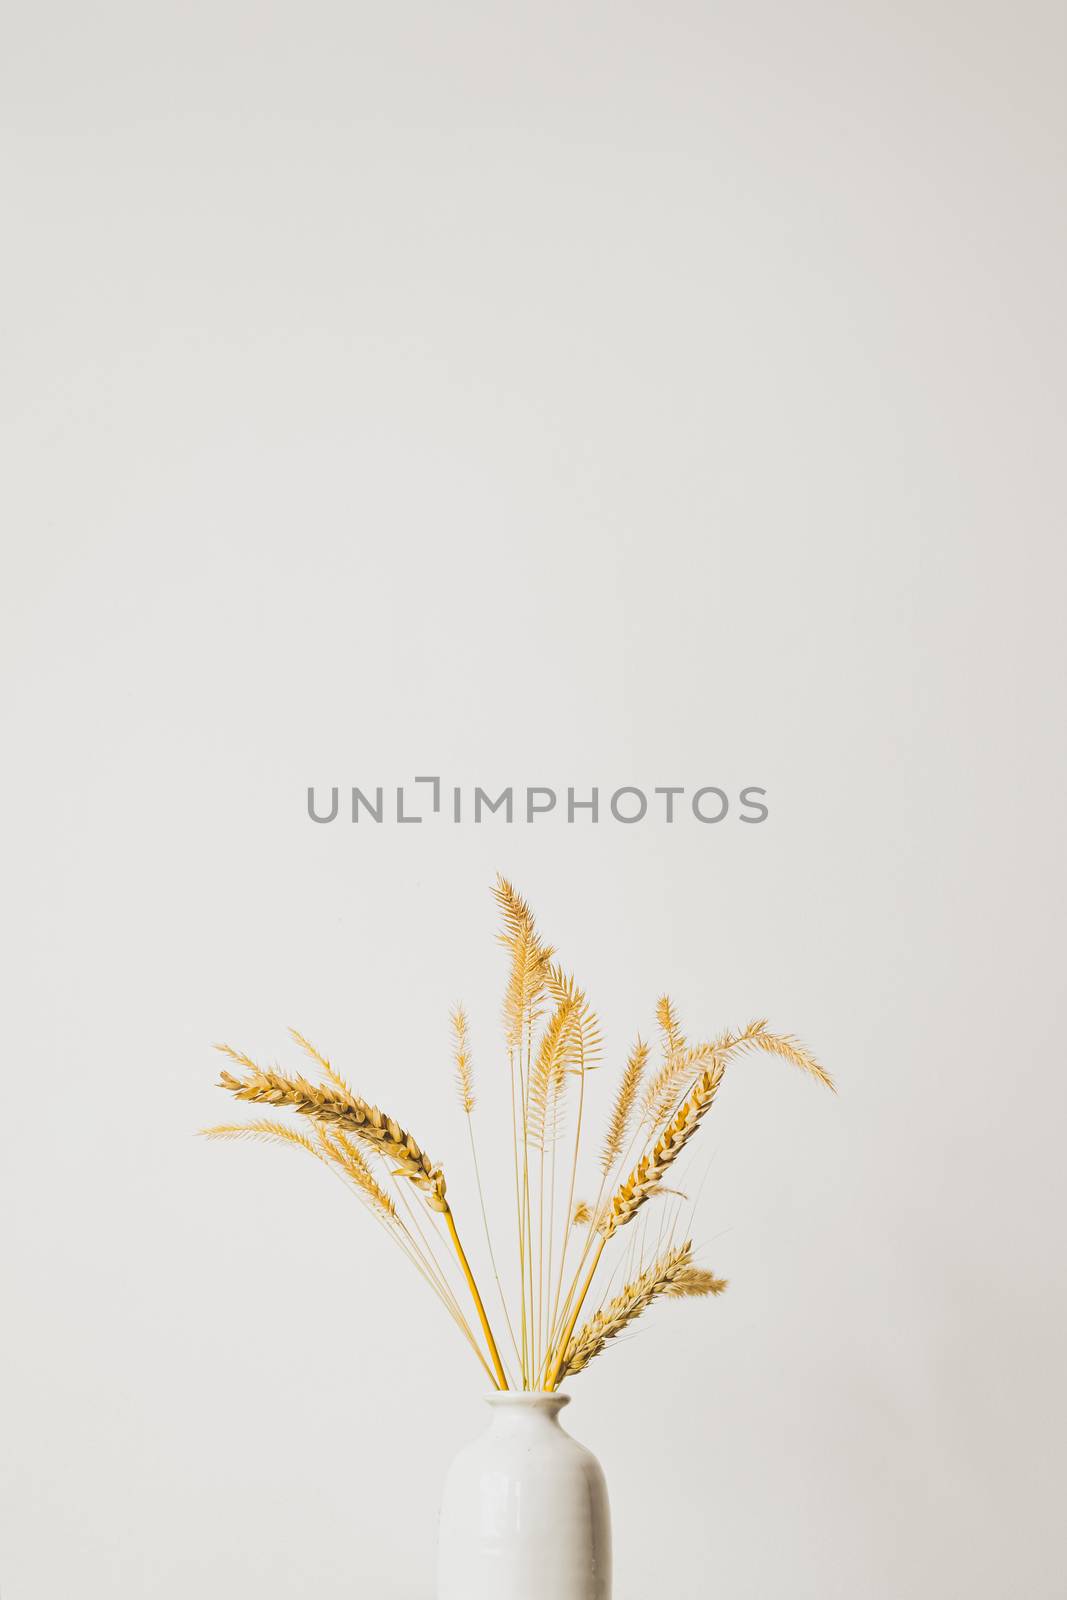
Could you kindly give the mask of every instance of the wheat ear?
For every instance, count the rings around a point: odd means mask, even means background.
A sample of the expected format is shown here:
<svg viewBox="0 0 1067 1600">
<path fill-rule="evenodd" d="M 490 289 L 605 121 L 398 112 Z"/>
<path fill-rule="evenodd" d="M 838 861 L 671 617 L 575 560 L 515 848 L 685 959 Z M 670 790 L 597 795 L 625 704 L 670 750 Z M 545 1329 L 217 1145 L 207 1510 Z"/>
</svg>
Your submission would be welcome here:
<svg viewBox="0 0 1067 1600">
<path fill-rule="evenodd" d="M 682 1049 L 679 1053 L 667 1057 L 660 1068 L 647 1083 L 643 1098 L 644 1125 L 649 1133 L 655 1132 L 667 1119 L 676 1105 L 680 1094 L 691 1085 L 697 1073 L 723 1050 L 713 1042 Z"/>
<path fill-rule="evenodd" d="M 533 1264 L 528 1135 L 528 1099 L 532 1032 L 543 994 L 552 951 L 542 943 L 535 926 L 532 910 L 509 881 L 498 874 L 492 891 L 502 915 L 503 927 L 498 939 L 511 951 L 511 967 L 503 1008 L 511 1085 L 512 1138 L 520 1285 L 521 1364 L 524 1384 L 528 1374 L 533 1308 Z"/>
<path fill-rule="evenodd" d="M 468 1034 L 468 1022 L 464 1008 L 458 1005 L 451 1014 L 456 1088 L 464 1114 L 469 1118 L 475 1106 L 475 1097 L 473 1083 L 473 1071 Z"/>
<path fill-rule="evenodd" d="M 658 1298 L 667 1295 L 696 1295 L 722 1292 L 726 1284 L 693 1266 L 691 1240 L 682 1245 L 669 1249 L 593 1316 L 570 1340 L 557 1382 L 582 1371 L 609 1342 L 622 1332 Z"/>
<path fill-rule="evenodd" d="M 765 1021 L 761 1020 L 752 1024 L 736 1040 L 733 1047 L 741 1050 L 758 1049 L 786 1059 L 836 1094 L 836 1087 L 831 1076 L 808 1050 L 793 1035 L 780 1035 L 769 1032 Z"/>
<path fill-rule="evenodd" d="M 443 1215 L 458 1260 L 476 1308 L 500 1388 L 507 1389 L 507 1379 L 478 1288 L 459 1237 L 446 1194 L 445 1178 L 440 1168 L 435 1167 L 412 1136 L 395 1121 L 338 1084 L 316 1085 L 301 1077 L 289 1078 L 277 1072 L 253 1067 L 241 1079 L 224 1070 L 220 1075 L 220 1085 L 240 1099 L 286 1106 L 317 1121 L 349 1131 L 391 1162 L 397 1175 L 405 1177 L 421 1189 L 429 1207 Z M 232 1058 L 236 1054 L 227 1047 L 221 1047 Z"/>
<path fill-rule="evenodd" d="M 322 1148 L 374 1209 L 382 1216 L 391 1221 L 396 1218 L 396 1207 L 392 1198 L 376 1180 L 368 1164 L 354 1143 L 340 1127 L 330 1127 L 320 1123 L 316 1130 Z"/>
<path fill-rule="evenodd" d="M 628 1059 L 619 1084 L 601 1154 L 600 1164 L 602 1173 L 607 1177 L 619 1158 L 626 1144 L 635 1103 L 649 1055 L 649 1045 L 638 1037 Z"/>
<path fill-rule="evenodd" d="M 259 1119 L 245 1124 L 220 1124 L 201 1130 L 202 1136 L 213 1139 L 248 1140 L 279 1142 L 303 1149 L 328 1165 L 332 1162 L 345 1175 L 380 1216 L 390 1221 L 395 1219 L 396 1209 L 391 1197 L 378 1185 L 362 1155 L 338 1128 L 329 1132 L 322 1125 L 316 1126 L 317 1141 L 291 1126 L 268 1119 Z"/>
<path fill-rule="evenodd" d="M 421 1189 L 430 1208 L 444 1214 L 448 1211 L 445 1180 L 441 1169 L 433 1164 L 412 1135 L 390 1117 L 337 1084 L 314 1084 L 300 1076 L 290 1078 L 276 1071 L 252 1067 L 242 1079 L 224 1070 L 220 1073 L 220 1086 L 242 1100 L 288 1107 L 319 1122 L 344 1128 L 381 1154 L 405 1177 Z"/>
<path fill-rule="evenodd" d="M 318 1159 L 323 1159 L 321 1151 L 309 1136 L 283 1123 L 277 1123 L 269 1119 L 258 1119 L 249 1123 L 235 1124 L 218 1124 L 199 1130 L 202 1137 L 214 1140 L 251 1140 L 259 1142 L 280 1142 L 302 1148 Z"/>
<path fill-rule="evenodd" d="M 616 1191 L 599 1225 L 605 1240 L 630 1221 L 641 1206 L 660 1186 L 662 1178 L 693 1136 L 713 1103 L 724 1074 L 724 1062 L 718 1056 L 714 1056 L 650 1150 L 644 1155 Z"/>
<path fill-rule="evenodd" d="M 543 944 L 537 932 L 531 908 L 507 880 L 498 875 L 493 893 L 501 912 L 504 926 L 499 938 L 511 951 L 512 962 L 504 1005 L 504 1016 L 508 1046 L 514 1050 L 521 1050 L 525 1031 L 538 1014 L 537 1005 L 543 994 L 553 950 Z"/>
<path fill-rule="evenodd" d="M 542 1036 L 539 1049 L 531 1070 L 529 1082 L 526 1136 L 530 1147 L 542 1153 L 557 1133 L 557 1109 L 574 1056 L 577 1039 L 577 1001 L 568 995 L 559 1001 Z"/>
<path fill-rule="evenodd" d="M 656 1010 L 657 1020 L 663 1041 L 665 1056 L 669 1057 L 680 1053 L 686 1048 L 686 1041 L 681 1029 L 680 1020 L 670 997 L 665 994 L 658 999 Z"/>
<path fill-rule="evenodd" d="M 722 1294 L 728 1286 L 728 1280 L 718 1278 L 711 1272 L 693 1265 L 686 1267 L 663 1291 L 666 1296 L 680 1298 L 697 1297 Z"/>
<path fill-rule="evenodd" d="M 627 1179 L 623 1181 L 598 1220 L 600 1238 L 581 1286 L 576 1292 L 568 1319 L 546 1379 L 545 1389 L 553 1390 L 558 1384 L 565 1354 L 569 1348 L 579 1313 L 590 1288 L 606 1244 L 618 1229 L 631 1221 L 641 1207 L 660 1187 L 662 1178 L 697 1130 L 715 1099 L 724 1071 L 724 1062 L 716 1057 L 704 1071 L 655 1144 L 639 1161 Z"/>
</svg>

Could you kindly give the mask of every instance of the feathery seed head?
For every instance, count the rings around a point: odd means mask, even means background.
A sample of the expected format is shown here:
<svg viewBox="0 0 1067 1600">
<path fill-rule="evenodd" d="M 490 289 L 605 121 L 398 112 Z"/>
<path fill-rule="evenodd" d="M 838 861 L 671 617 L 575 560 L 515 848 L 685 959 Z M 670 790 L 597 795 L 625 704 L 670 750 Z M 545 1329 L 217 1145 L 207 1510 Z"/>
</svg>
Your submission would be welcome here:
<svg viewBox="0 0 1067 1600">
<path fill-rule="evenodd" d="M 456 1087 L 464 1114 L 470 1116 L 475 1106 L 472 1062 L 469 1045 L 467 1016 L 463 1007 L 458 1005 L 451 1014 Z"/>
<path fill-rule="evenodd" d="M 393 1163 L 398 1173 L 418 1185 L 431 1209 L 448 1212 L 444 1176 L 439 1167 L 435 1167 L 412 1136 L 393 1119 L 336 1084 L 316 1085 L 301 1077 L 292 1078 L 275 1071 L 264 1071 L 258 1068 L 239 1078 L 224 1070 L 220 1076 L 220 1085 L 239 1099 L 288 1107 L 319 1122 L 340 1126 Z"/>
<path fill-rule="evenodd" d="M 649 1056 L 649 1046 L 638 1036 L 625 1066 L 616 1095 L 600 1159 L 601 1171 L 607 1176 L 623 1152 L 629 1132 L 635 1102 Z"/>
<path fill-rule="evenodd" d="M 670 1248 L 591 1318 L 572 1338 L 568 1346 L 560 1372 L 560 1380 L 583 1370 L 606 1345 L 642 1314 L 655 1299 L 670 1292 L 674 1284 L 684 1280 L 684 1275 L 691 1270 L 691 1241 Z"/>
<path fill-rule="evenodd" d="M 627 1179 L 620 1185 L 599 1224 L 606 1239 L 631 1220 L 660 1184 L 664 1175 L 692 1137 L 713 1103 L 723 1076 L 724 1064 L 721 1058 L 713 1058 L 652 1148 L 641 1158 Z"/>
</svg>

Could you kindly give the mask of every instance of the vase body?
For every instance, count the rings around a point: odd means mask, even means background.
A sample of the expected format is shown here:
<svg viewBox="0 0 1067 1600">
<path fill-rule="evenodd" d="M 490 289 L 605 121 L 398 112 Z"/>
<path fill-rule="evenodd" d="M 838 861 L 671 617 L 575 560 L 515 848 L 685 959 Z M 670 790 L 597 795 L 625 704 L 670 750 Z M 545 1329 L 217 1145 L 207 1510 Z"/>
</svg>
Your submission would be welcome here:
<svg viewBox="0 0 1067 1600">
<path fill-rule="evenodd" d="M 610 1517 L 604 1475 L 595 1457 L 561 1428 L 558 1414 L 570 1397 L 558 1394 L 506 1392 L 490 1396 L 491 1418 L 487 1431 L 458 1455 L 446 1476 L 440 1522 L 437 1600 L 611 1600 L 611 1550 Z"/>
</svg>

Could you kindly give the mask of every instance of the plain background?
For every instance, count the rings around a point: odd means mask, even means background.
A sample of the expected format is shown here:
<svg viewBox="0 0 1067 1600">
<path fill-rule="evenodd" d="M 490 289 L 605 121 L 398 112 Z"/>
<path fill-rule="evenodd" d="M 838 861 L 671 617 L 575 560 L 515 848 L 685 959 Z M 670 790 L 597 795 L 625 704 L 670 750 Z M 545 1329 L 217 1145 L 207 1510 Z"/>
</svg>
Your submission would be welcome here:
<svg viewBox="0 0 1067 1600">
<path fill-rule="evenodd" d="M 808 1039 L 840 1079 L 837 1101 L 770 1059 L 736 1069 L 705 1132 L 701 1247 L 732 1288 L 714 1307 L 671 1308 L 585 1375 L 567 1418 L 606 1465 L 615 1509 L 619 1598 L 1052 1600 L 1066 1589 L 1061 1530 L 1064 1416 L 1062 894 L 1064 11 L 1057 3 L 288 4 L 43 4 L 6 10 L 3 47 L 4 948 L 3 1273 L 0 1590 L 6 1600 L 431 1596 L 436 1499 L 446 1461 L 481 1425 L 479 1373 L 404 1262 L 323 1174 L 280 1151 L 206 1146 L 193 1131 L 230 1111 L 214 1087 L 216 1038 L 291 1063 L 285 1027 L 301 1026 L 444 1160 L 465 1213 L 473 1206 L 447 1060 L 447 1006 L 469 1006 L 487 1131 L 498 1092 L 500 959 L 488 884 L 499 867 L 524 889 L 602 1014 L 613 1068 L 667 986 L 698 1037 L 761 1013 Z M 401 784 L 421 772 L 461 785 L 763 784 L 772 808 L 766 825 L 314 827 L 305 816 L 306 786 Z"/>
</svg>

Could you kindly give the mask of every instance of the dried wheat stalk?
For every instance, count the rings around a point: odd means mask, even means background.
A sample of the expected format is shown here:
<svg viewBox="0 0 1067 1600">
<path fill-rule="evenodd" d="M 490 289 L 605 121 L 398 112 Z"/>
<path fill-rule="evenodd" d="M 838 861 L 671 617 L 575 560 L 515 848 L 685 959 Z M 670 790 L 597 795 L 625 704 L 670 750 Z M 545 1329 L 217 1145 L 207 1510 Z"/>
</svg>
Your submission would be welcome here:
<svg viewBox="0 0 1067 1600">
<path fill-rule="evenodd" d="M 443 1215 L 456 1255 L 470 1291 L 485 1336 L 499 1388 L 507 1389 L 507 1380 L 477 1284 L 464 1251 L 446 1195 L 445 1178 L 440 1168 L 434 1166 L 412 1135 L 378 1109 L 367 1104 L 336 1079 L 332 1085 L 316 1085 L 301 1077 L 293 1078 L 257 1067 L 249 1058 L 223 1044 L 221 1051 L 247 1068 L 243 1080 L 223 1070 L 219 1084 L 240 1099 L 286 1106 L 319 1122 L 351 1132 L 390 1162 L 396 1176 L 407 1178 L 421 1190 L 430 1208 Z"/>
<path fill-rule="evenodd" d="M 432 1210 L 447 1214 L 446 1186 L 442 1171 L 432 1163 L 411 1134 L 391 1118 L 339 1085 L 314 1084 L 300 1076 L 292 1077 L 259 1068 L 246 1057 L 224 1045 L 218 1048 L 247 1067 L 243 1079 L 223 1070 L 220 1075 L 220 1086 L 241 1100 L 287 1107 L 314 1120 L 348 1130 L 388 1160 L 398 1173 L 419 1187 Z"/>
<path fill-rule="evenodd" d="M 504 1012 L 511 1100 L 520 1309 L 513 1329 L 495 1257 L 479 1169 L 473 1118 L 475 1095 L 467 1019 L 461 1007 L 452 1013 L 454 1079 L 466 1122 L 490 1260 L 524 1388 L 550 1390 L 585 1366 L 658 1298 L 693 1298 L 722 1293 L 726 1282 L 692 1263 L 691 1245 L 674 1243 L 678 1206 L 668 1203 L 656 1229 L 635 1229 L 614 1270 L 632 1280 L 576 1332 L 577 1322 L 611 1240 L 648 1201 L 685 1198 L 664 1181 L 714 1102 L 728 1061 L 736 1054 L 756 1049 L 780 1056 L 832 1089 L 830 1076 L 794 1036 L 770 1032 L 765 1019 L 709 1042 L 689 1044 L 672 1000 L 664 994 L 655 1007 L 663 1057 L 650 1075 L 648 1045 L 638 1037 L 617 1084 L 599 1157 L 600 1185 L 591 1203 L 575 1201 L 587 1073 L 600 1062 L 601 1044 L 598 1019 L 575 980 L 553 962 L 554 951 L 540 938 L 530 906 L 506 879 L 498 878 L 494 891 L 502 916 L 501 940 L 511 953 Z M 292 1110 L 314 1124 L 307 1131 L 267 1119 L 205 1130 L 211 1137 L 275 1139 L 310 1152 L 353 1187 L 443 1300 L 489 1376 L 502 1389 L 509 1383 L 446 1193 L 445 1177 L 406 1128 L 355 1093 L 318 1048 L 293 1029 L 293 1040 L 323 1074 L 323 1082 L 261 1068 L 250 1056 L 221 1045 L 233 1069 L 222 1071 L 220 1085 L 240 1100 Z M 464 1318 L 432 1241 L 440 1236 L 409 1193 L 411 1183 L 443 1224 L 477 1310 L 484 1347 Z M 577 1086 L 560 1191 L 556 1168 L 570 1078 Z M 658 1258 L 645 1268 L 642 1261 L 645 1231 L 659 1235 Z M 571 1238 L 579 1255 L 576 1268 L 566 1266 Z M 559 1222 L 559 1258 L 554 1257 L 554 1230 Z M 378 1161 L 390 1172 L 388 1187 Z"/>
<path fill-rule="evenodd" d="M 724 1073 L 724 1061 L 715 1056 L 702 1073 L 687 1098 L 675 1113 L 662 1134 L 616 1191 L 599 1225 L 605 1240 L 611 1238 L 617 1229 L 627 1224 L 660 1184 L 663 1177 L 695 1133 L 714 1101 Z"/>
<path fill-rule="evenodd" d="M 643 1099 L 644 1126 L 653 1131 L 661 1127 L 676 1106 L 680 1093 L 691 1085 L 695 1077 L 720 1052 L 712 1042 L 681 1050 L 678 1054 L 668 1056 L 659 1070 L 647 1083 Z"/>
<path fill-rule="evenodd" d="M 658 1000 L 656 1009 L 657 1021 L 664 1043 L 664 1052 L 667 1057 L 676 1056 L 686 1048 L 686 1040 L 681 1031 L 680 1021 L 669 996 L 663 994 Z"/>
<path fill-rule="evenodd" d="M 749 1025 L 743 1034 L 737 1036 L 731 1043 L 731 1049 L 743 1050 L 758 1049 L 786 1059 L 836 1094 L 836 1087 L 832 1078 L 811 1053 L 793 1035 L 780 1035 L 769 1032 L 766 1021 L 762 1019 Z"/>
<path fill-rule="evenodd" d="M 628 1137 L 633 1110 L 649 1055 L 649 1045 L 638 1037 L 628 1059 L 619 1084 L 601 1154 L 600 1163 L 602 1173 L 607 1176 L 615 1165 L 622 1153 Z"/>
<path fill-rule="evenodd" d="M 669 1249 L 601 1309 L 574 1335 L 568 1347 L 558 1381 L 582 1371 L 607 1344 L 630 1325 L 660 1296 L 688 1297 L 720 1293 L 727 1287 L 726 1282 L 693 1265 L 691 1241 L 682 1245 Z"/>
<path fill-rule="evenodd" d="M 267 1119 L 260 1119 L 244 1124 L 220 1124 L 202 1130 L 203 1136 L 211 1139 L 252 1140 L 281 1142 L 303 1149 L 327 1165 L 333 1164 L 354 1186 L 380 1216 L 389 1221 L 395 1220 L 396 1209 L 393 1201 L 377 1182 L 362 1155 L 339 1128 L 329 1130 L 323 1125 L 316 1125 L 317 1140 L 287 1124 Z"/>
<path fill-rule="evenodd" d="M 558 1109 L 565 1088 L 567 1071 L 571 1069 L 580 1041 L 578 1007 L 575 998 L 567 996 L 557 1004 L 543 1034 L 530 1076 L 527 1106 L 527 1141 L 532 1149 L 542 1152 L 558 1133 Z"/>
<path fill-rule="evenodd" d="M 451 1015 L 456 1086 L 463 1112 L 469 1117 L 473 1111 L 475 1104 L 473 1081 L 473 1070 L 469 1046 L 467 1017 L 463 1006 L 456 1006 Z"/>
<path fill-rule="evenodd" d="M 238 1124 L 218 1124 L 200 1130 L 201 1136 L 210 1139 L 282 1142 L 303 1149 L 318 1159 L 323 1159 L 322 1152 L 308 1135 L 286 1124 L 267 1119 L 259 1119 L 248 1123 Z"/>
<path fill-rule="evenodd" d="M 396 1218 L 396 1206 L 391 1196 L 380 1186 L 359 1150 L 340 1127 L 320 1124 L 316 1128 L 321 1147 L 375 1210 L 382 1216 L 391 1221 Z"/>
<path fill-rule="evenodd" d="M 695 1266 L 688 1266 L 667 1285 L 663 1292 L 667 1297 L 686 1298 L 721 1294 L 728 1286 L 727 1280 L 718 1278 L 711 1272 Z"/>
<path fill-rule="evenodd" d="M 507 880 L 498 876 L 493 892 L 503 917 L 504 929 L 499 938 L 512 951 L 512 963 L 503 1009 L 508 1047 L 515 1052 L 521 1050 L 524 1036 L 537 1018 L 539 1002 L 544 992 L 548 969 L 554 952 L 542 942 L 537 932 L 530 907 Z"/>
<path fill-rule="evenodd" d="M 602 1047 L 599 1021 L 585 994 L 578 986 L 573 976 L 567 974 L 556 964 L 549 962 L 545 972 L 546 988 L 557 1006 L 568 1006 L 573 1009 L 570 1026 L 571 1048 L 567 1064 L 571 1070 L 591 1070 L 599 1063 Z"/>
</svg>

